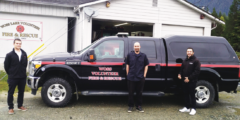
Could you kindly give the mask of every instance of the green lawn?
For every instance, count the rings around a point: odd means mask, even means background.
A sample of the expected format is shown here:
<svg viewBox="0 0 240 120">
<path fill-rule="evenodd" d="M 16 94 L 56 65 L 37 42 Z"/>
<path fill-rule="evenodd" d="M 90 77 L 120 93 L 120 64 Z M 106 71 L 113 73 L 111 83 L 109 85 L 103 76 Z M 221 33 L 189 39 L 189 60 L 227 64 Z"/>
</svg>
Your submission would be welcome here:
<svg viewBox="0 0 240 120">
<path fill-rule="evenodd" d="M 7 82 L 8 76 L 7 76 L 2 80 L 0 82 L 0 92 L 3 91 L 8 91 L 8 83 Z M 4 76 L 7 74 L 3 71 L 0 71 L 0 79 Z M 27 85 L 25 88 L 25 91 L 31 91 L 31 90 Z M 15 93 L 18 92 L 17 87 L 15 90 Z"/>
</svg>

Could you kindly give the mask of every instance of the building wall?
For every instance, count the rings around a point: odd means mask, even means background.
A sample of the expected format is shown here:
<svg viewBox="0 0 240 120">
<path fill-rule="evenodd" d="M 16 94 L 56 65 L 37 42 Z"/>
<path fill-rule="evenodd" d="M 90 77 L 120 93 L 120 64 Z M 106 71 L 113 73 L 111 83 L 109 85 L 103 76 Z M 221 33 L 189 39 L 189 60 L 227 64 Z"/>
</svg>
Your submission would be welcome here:
<svg viewBox="0 0 240 120">
<path fill-rule="evenodd" d="M 98 16 L 92 18 L 94 19 L 117 20 L 117 21 L 130 22 L 149 23 L 154 24 L 153 29 L 153 37 L 164 37 L 162 34 L 162 26 L 165 25 L 181 26 L 186 27 L 189 29 L 193 28 L 194 29 L 199 28 L 203 30 L 202 35 L 205 36 L 211 36 L 211 26 L 212 20 L 206 17 L 201 20 L 200 17 L 200 13 L 179 2 L 176 0 L 158 0 L 158 7 L 153 7 L 152 0 L 115 0 L 111 2 L 110 7 L 106 9 L 105 2 L 89 6 L 88 7 L 94 8 L 99 12 Z M 87 22 L 87 18 L 85 14 L 81 11 L 82 16 L 84 16 L 84 20 L 81 20 L 81 26 L 78 26 L 81 30 L 83 25 L 85 30 L 79 33 L 82 35 L 78 40 L 84 41 L 82 46 L 76 46 L 75 49 L 80 49 L 84 48 L 90 44 L 91 44 L 91 29 L 92 21 Z"/>
<path fill-rule="evenodd" d="M 198 28 L 203 28 L 204 32 L 203 31 L 203 36 L 211 36 L 211 26 L 212 20 L 208 19 L 210 18 L 205 17 L 205 19 L 200 19 L 200 13 L 179 2 L 177 1 L 179 0 L 158 0 L 159 14 L 159 22 L 166 25 L 172 25 L 189 27 L 193 27 L 193 29 Z"/>
<path fill-rule="evenodd" d="M 22 49 L 26 51 L 28 55 L 29 55 L 45 42 L 46 49 L 42 51 L 39 55 L 44 54 L 56 52 L 66 52 L 67 50 L 67 39 L 68 21 L 68 17 L 74 17 L 74 15 L 71 9 L 73 8 L 64 8 L 56 7 L 41 5 L 37 5 L 21 3 L 12 3 L 0 1 L 0 19 L 10 19 L 14 20 L 33 21 L 39 21 L 43 23 L 43 37 L 41 42 L 41 40 L 37 41 L 27 41 L 23 40 L 22 47 Z M 13 40 L 0 40 L 0 70 L 3 70 L 3 64 L 6 54 L 12 50 L 13 48 Z"/>
<path fill-rule="evenodd" d="M 158 22 L 158 17 L 157 17 L 159 12 L 158 7 L 153 7 L 152 4 L 152 0 L 114 0 L 113 2 L 112 0 L 109 8 L 106 8 L 105 3 L 106 2 L 90 6 L 91 7 L 95 8 L 97 11 L 98 9 L 99 15 L 96 17 L 93 18 L 100 19 L 119 20 L 126 21 L 149 23 L 154 23 Z"/>
</svg>

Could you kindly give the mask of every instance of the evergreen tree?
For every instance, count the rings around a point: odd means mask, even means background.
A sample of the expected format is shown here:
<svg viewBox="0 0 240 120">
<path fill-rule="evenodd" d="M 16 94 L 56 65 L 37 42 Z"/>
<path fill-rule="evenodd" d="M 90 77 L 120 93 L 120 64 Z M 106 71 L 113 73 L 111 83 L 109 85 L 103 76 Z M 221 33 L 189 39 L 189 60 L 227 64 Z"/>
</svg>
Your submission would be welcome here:
<svg viewBox="0 0 240 120">
<path fill-rule="evenodd" d="M 240 11 L 237 11 L 237 19 L 234 20 L 235 26 L 234 25 L 233 30 L 230 34 L 229 37 L 231 40 L 232 47 L 233 47 L 235 51 L 239 52 L 240 50 Z"/>
<path fill-rule="evenodd" d="M 225 32 L 226 25 L 221 24 L 220 26 L 223 27 L 221 29 L 222 31 L 220 36 L 224 36 L 224 32 Z M 220 19 L 221 20 L 225 22 L 226 23 L 225 17 L 223 16 L 221 16 Z"/>
<path fill-rule="evenodd" d="M 224 17 L 225 23 L 228 19 L 228 16 L 224 13 L 222 16 Z"/>
<path fill-rule="evenodd" d="M 222 16 L 221 10 L 218 15 L 219 20 Z"/>
<path fill-rule="evenodd" d="M 205 8 L 206 13 L 207 12 L 209 12 L 209 9 L 207 5 Z"/>
<path fill-rule="evenodd" d="M 232 6 L 231 4 L 230 10 L 228 15 L 228 19 L 226 21 L 226 26 L 224 34 L 224 36 L 230 43 L 236 51 L 240 51 L 240 48 L 238 47 L 240 44 L 239 37 L 238 39 L 239 35 L 239 30 L 240 28 L 238 27 L 239 25 L 240 11 L 239 13 L 240 9 L 240 0 L 234 0 Z"/>
<path fill-rule="evenodd" d="M 213 10 L 212 15 L 217 18 L 218 18 L 218 15 L 215 8 L 213 8 Z"/>
<path fill-rule="evenodd" d="M 224 25 L 217 23 L 216 22 L 217 26 L 217 29 L 216 27 L 213 31 L 212 29 L 211 35 L 214 36 L 222 36 L 224 32 Z M 217 13 L 214 7 L 212 14 L 214 17 L 218 18 L 222 17 L 221 14 L 221 13 L 220 11 L 219 16 Z"/>
</svg>

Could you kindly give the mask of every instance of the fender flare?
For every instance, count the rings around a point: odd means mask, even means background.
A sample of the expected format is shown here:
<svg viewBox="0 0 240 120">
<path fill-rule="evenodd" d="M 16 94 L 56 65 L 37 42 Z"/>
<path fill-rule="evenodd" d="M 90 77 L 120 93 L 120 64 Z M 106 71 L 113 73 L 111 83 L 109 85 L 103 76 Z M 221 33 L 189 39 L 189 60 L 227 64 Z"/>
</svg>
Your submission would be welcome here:
<svg viewBox="0 0 240 120">
<path fill-rule="evenodd" d="M 210 68 L 201 68 L 200 71 L 208 71 L 214 74 L 218 77 L 221 78 L 220 74 L 215 70 Z"/>
<path fill-rule="evenodd" d="M 79 98 L 78 94 L 78 90 L 75 79 L 80 79 L 81 79 L 81 78 L 74 69 L 69 66 L 65 65 L 53 64 L 49 65 L 47 65 L 43 66 L 36 71 L 34 75 L 35 76 L 42 76 L 44 73 L 55 70 L 61 70 L 66 72 L 70 74 L 70 76 L 74 78 L 74 80 L 71 80 L 71 82 L 75 85 L 72 87 L 75 87 L 77 100 Z M 45 69 L 42 69 L 43 68 Z"/>
<path fill-rule="evenodd" d="M 215 82 L 217 84 L 213 85 L 215 89 L 215 96 L 214 100 L 218 102 L 219 102 L 219 96 L 218 91 L 219 93 L 219 87 L 218 83 L 221 79 L 222 80 L 221 76 L 216 70 L 209 68 L 201 68 L 200 71 L 207 71 L 213 74 L 217 77 L 217 81 L 216 79 Z"/>
<path fill-rule="evenodd" d="M 61 70 L 67 72 L 73 77 L 80 79 L 81 79 L 81 78 L 74 69 L 66 65 L 52 64 L 50 65 L 46 65 L 40 68 L 35 72 L 34 76 L 40 76 L 49 71 L 56 70 Z M 41 69 L 45 68 L 44 69 L 44 70 Z"/>
</svg>

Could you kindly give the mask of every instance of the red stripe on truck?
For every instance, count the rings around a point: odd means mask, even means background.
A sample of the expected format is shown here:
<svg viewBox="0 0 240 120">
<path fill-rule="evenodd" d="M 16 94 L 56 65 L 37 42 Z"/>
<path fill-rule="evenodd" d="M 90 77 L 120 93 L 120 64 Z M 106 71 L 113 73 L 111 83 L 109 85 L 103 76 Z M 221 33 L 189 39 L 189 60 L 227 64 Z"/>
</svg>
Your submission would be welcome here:
<svg viewBox="0 0 240 120">
<path fill-rule="evenodd" d="M 81 65 L 122 65 L 125 63 L 123 62 L 81 62 Z M 211 67 L 226 68 L 238 68 L 240 69 L 240 65 L 227 65 L 211 64 L 202 64 L 201 67 Z M 43 61 L 42 63 L 43 65 L 50 64 L 65 64 L 65 62 L 55 62 Z M 169 63 L 168 66 L 171 67 L 181 67 L 181 64 L 179 64 Z M 149 66 L 154 66 L 158 64 L 160 64 L 160 66 L 166 66 L 166 63 L 150 63 Z M 239 72 L 239 78 L 240 76 L 240 71 Z"/>
<path fill-rule="evenodd" d="M 42 61 L 42 65 L 53 64 L 65 64 L 65 62 L 54 62 Z"/>
<path fill-rule="evenodd" d="M 240 65 L 223 65 L 215 64 L 217 65 L 211 64 L 201 64 L 201 67 L 212 67 L 227 68 L 240 68 Z M 169 63 L 168 66 L 171 67 L 181 67 L 181 64 L 175 64 Z M 149 66 L 155 66 L 156 64 L 160 64 L 162 66 L 166 66 L 166 64 L 162 63 L 150 63 Z"/>
<path fill-rule="evenodd" d="M 125 63 L 121 62 L 81 62 L 81 65 L 122 65 Z"/>
</svg>

